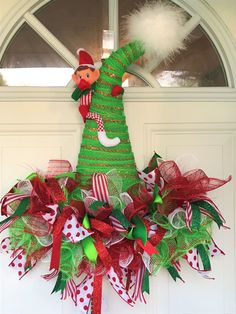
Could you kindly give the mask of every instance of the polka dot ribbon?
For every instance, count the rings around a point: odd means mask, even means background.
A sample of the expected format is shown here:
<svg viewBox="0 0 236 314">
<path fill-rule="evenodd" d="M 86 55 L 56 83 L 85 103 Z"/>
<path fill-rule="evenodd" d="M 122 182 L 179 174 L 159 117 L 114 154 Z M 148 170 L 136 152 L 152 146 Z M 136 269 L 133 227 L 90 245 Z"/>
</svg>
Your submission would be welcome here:
<svg viewBox="0 0 236 314">
<path fill-rule="evenodd" d="M 10 262 L 9 267 L 10 267 L 15 270 L 16 270 L 19 279 L 20 279 L 25 275 L 27 274 L 29 270 L 33 268 L 36 264 L 36 261 L 31 261 L 31 268 L 25 269 L 26 263 L 27 262 L 26 258 L 26 254 L 24 250 L 22 249 L 13 251 L 11 248 L 11 241 L 10 237 L 6 237 L 8 238 L 3 239 L 1 243 L 1 252 L 6 252 L 4 253 L 10 254 L 10 258 L 12 259 Z"/>
<path fill-rule="evenodd" d="M 214 279 L 210 277 L 209 276 L 210 270 L 204 270 L 204 269 L 201 262 L 197 248 L 194 248 L 190 250 L 184 257 L 190 266 L 192 268 L 198 271 L 204 278 L 209 279 Z M 225 255 L 225 254 L 216 244 L 213 239 L 212 240 L 211 244 L 207 247 L 208 249 L 208 253 L 211 257 L 215 257 L 215 256 L 220 254 Z"/>
<path fill-rule="evenodd" d="M 66 221 L 64 225 L 63 231 L 62 231 L 63 233 L 68 239 L 71 243 L 76 243 L 93 234 L 94 233 L 90 231 L 83 227 L 78 221 L 74 214 L 72 214 Z"/>
</svg>

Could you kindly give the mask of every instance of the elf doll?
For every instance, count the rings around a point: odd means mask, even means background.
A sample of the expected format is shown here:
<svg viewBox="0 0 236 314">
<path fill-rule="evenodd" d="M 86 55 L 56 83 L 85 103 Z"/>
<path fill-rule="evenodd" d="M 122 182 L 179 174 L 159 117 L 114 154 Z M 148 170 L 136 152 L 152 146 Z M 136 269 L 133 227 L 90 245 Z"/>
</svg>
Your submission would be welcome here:
<svg viewBox="0 0 236 314">
<path fill-rule="evenodd" d="M 77 54 L 79 63 L 79 67 L 77 68 L 72 76 L 73 81 L 76 83 L 77 87 L 73 93 L 72 98 L 76 101 L 80 99 L 79 104 L 79 111 L 82 117 L 84 122 L 86 122 L 86 119 L 91 119 L 96 121 L 97 125 L 98 139 L 101 144 L 106 147 L 112 147 L 118 145 L 120 142 L 120 138 L 116 137 L 112 139 L 108 138 L 105 131 L 102 117 L 98 114 L 94 112 L 90 112 L 90 105 L 92 97 L 93 92 L 95 88 L 96 81 L 98 80 L 100 73 L 99 69 L 95 68 L 93 60 L 89 53 L 81 48 L 77 50 Z M 117 95 L 117 93 L 112 93 L 112 97 Z"/>
</svg>

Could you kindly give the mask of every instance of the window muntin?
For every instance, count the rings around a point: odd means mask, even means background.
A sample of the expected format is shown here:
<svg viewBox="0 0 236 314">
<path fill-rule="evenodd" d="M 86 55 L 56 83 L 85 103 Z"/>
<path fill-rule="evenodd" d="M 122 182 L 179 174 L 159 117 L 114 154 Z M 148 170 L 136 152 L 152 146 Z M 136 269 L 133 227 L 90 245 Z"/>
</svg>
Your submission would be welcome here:
<svg viewBox="0 0 236 314">
<path fill-rule="evenodd" d="M 223 64 L 219 55 L 214 45 L 201 26 L 197 26 L 190 34 L 187 40 L 185 40 L 186 49 L 176 54 L 171 59 L 162 61 L 155 66 L 155 60 L 149 60 L 144 56 L 135 63 L 150 72 L 158 82 L 161 87 L 210 87 L 214 86 L 217 87 L 228 86 L 227 80 Z M 121 25 L 125 23 L 125 17 L 140 6 L 153 1 L 139 0 L 135 1 L 131 0 L 119 0 L 119 45 L 122 46 L 127 40 L 124 35 L 125 35 L 124 29 Z M 186 11 L 187 20 L 191 20 L 191 17 Z M 128 86 L 132 86 L 132 83 Z"/>
<path fill-rule="evenodd" d="M 151 62 L 143 57 L 137 63 L 142 69 L 136 73 L 132 72 L 132 75 L 126 84 L 130 87 L 141 86 L 146 86 L 145 79 L 145 71 L 150 78 L 151 74 L 158 84 L 152 86 L 175 87 L 222 86 L 228 86 L 224 68 L 219 55 L 210 39 L 199 25 L 192 33 L 186 45 L 187 49 L 176 55 L 174 59 L 167 61 Z M 53 0 L 34 13 L 35 15 L 46 27 L 53 34 L 74 54 L 76 49 L 81 46 L 88 50 L 94 57 L 95 61 L 100 60 L 102 53 L 102 31 L 107 28 L 109 23 L 108 12 L 108 5 L 112 5 L 112 1 L 104 0 L 98 2 L 94 0 L 86 2 L 82 0 L 71 0 L 67 3 L 63 0 Z M 42 57 L 35 61 L 35 56 L 43 53 L 35 45 L 33 56 L 25 58 L 28 63 L 26 68 L 19 69 L 19 64 L 14 65 L 10 59 L 13 60 L 12 56 L 8 57 L 7 53 L 11 51 L 11 46 L 17 48 L 17 46 L 14 41 L 19 33 L 24 31 L 24 26 L 18 32 L 11 42 L 6 50 L 0 66 L 2 67 L 7 64 L 6 68 L 0 70 L 0 85 L 23 86 L 67 86 L 73 69 L 44 42 L 45 48 L 44 61 Z M 136 7 L 143 4 L 146 0 L 139 0 L 135 1 L 127 0 L 118 0 L 118 9 L 115 13 L 119 18 L 119 25 L 121 25 L 121 16 L 126 15 Z M 20 74 L 21 78 L 21 82 L 15 82 L 17 75 L 11 80 L 7 77 L 6 72 L 10 76 L 10 72 L 14 73 L 25 70 Z M 34 70 L 35 74 L 34 78 L 39 78 L 46 75 L 49 80 L 36 80 L 30 79 Z M 24 33 L 22 33 L 22 41 L 18 41 L 18 45 L 24 46 Z M 36 34 L 38 37 L 38 43 L 44 41 Z M 57 79 L 53 79 L 53 70 L 54 72 Z M 91 7 L 97 8 L 91 13 Z M 187 14 L 188 19 L 191 20 L 191 16 Z M 55 60 L 51 57 L 54 53 Z M 9 70 L 10 62 L 12 67 Z M 49 60 L 45 60 L 46 55 Z M 44 46 L 41 43 L 39 47 Z M 14 54 L 14 48 L 11 53 Z M 77 17 L 81 15 L 81 19 Z M 43 66 L 38 65 L 43 63 Z M 210 62 L 208 62 L 210 56 Z"/>
<path fill-rule="evenodd" d="M 15 86 L 66 86 L 70 80 L 73 70 L 49 45 L 25 22 L 11 41 L 6 50 L 0 63 L 0 74 L 2 78 L 2 83 L 0 79 L 0 85 Z"/>
<path fill-rule="evenodd" d="M 153 69 L 151 73 L 155 77 L 162 87 L 217 87 L 228 86 L 227 79 L 221 59 L 214 45 L 201 26 L 198 26 L 190 35 L 188 40 L 186 42 L 186 49 L 180 53 L 175 55 L 172 59 L 163 62 Z"/>
<path fill-rule="evenodd" d="M 84 48 L 90 52 L 95 61 L 100 61 L 102 54 L 102 38 L 103 30 L 109 30 L 108 4 L 108 0 L 90 0 L 86 1 L 82 0 L 70 0 L 66 2 L 65 0 L 56 0 L 50 2 L 39 10 L 34 14 L 44 26 L 46 26 L 49 31 L 62 42 L 62 44 L 74 54 L 78 48 Z"/>
</svg>

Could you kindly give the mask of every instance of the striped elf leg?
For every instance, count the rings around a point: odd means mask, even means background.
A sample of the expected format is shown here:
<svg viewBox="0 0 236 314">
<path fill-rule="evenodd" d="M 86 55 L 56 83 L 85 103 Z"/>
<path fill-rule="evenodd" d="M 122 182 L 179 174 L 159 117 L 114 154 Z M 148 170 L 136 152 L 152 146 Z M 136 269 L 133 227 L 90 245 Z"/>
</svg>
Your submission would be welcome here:
<svg viewBox="0 0 236 314">
<path fill-rule="evenodd" d="M 90 112 L 86 115 L 86 119 L 90 119 L 95 120 L 97 124 L 98 138 L 100 143 L 105 147 L 113 147 L 119 144 L 120 143 L 120 139 L 117 137 L 111 139 L 107 137 L 104 127 L 104 124 L 102 119 L 100 115 L 94 112 Z"/>
</svg>

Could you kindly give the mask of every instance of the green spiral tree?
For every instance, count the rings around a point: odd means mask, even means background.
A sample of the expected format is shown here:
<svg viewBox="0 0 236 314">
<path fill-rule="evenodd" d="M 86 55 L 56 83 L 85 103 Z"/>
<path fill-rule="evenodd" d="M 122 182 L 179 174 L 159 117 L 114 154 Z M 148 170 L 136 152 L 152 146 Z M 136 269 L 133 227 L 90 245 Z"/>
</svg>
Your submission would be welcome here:
<svg viewBox="0 0 236 314">
<path fill-rule="evenodd" d="M 100 69 L 100 76 L 96 84 L 96 87 L 92 99 L 90 111 L 100 114 L 103 119 L 106 132 L 109 138 L 113 138 L 118 136 L 121 140 L 120 144 L 114 147 L 105 147 L 100 144 L 97 137 L 97 126 L 94 120 L 87 120 L 84 128 L 79 156 L 76 171 L 80 174 L 82 186 L 87 187 L 91 184 L 91 178 L 93 173 L 106 173 L 113 169 L 118 170 L 123 180 L 123 191 L 127 190 L 130 186 L 138 182 L 138 177 L 134 157 L 131 146 L 124 110 L 123 95 L 112 97 L 111 93 L 114 85 L 122 85 L 122 78 L 128 67 L 132 63 L 145 53 L 141 41 L 133 41 L 114 52 L 104 61 Z"/>
</svg>

